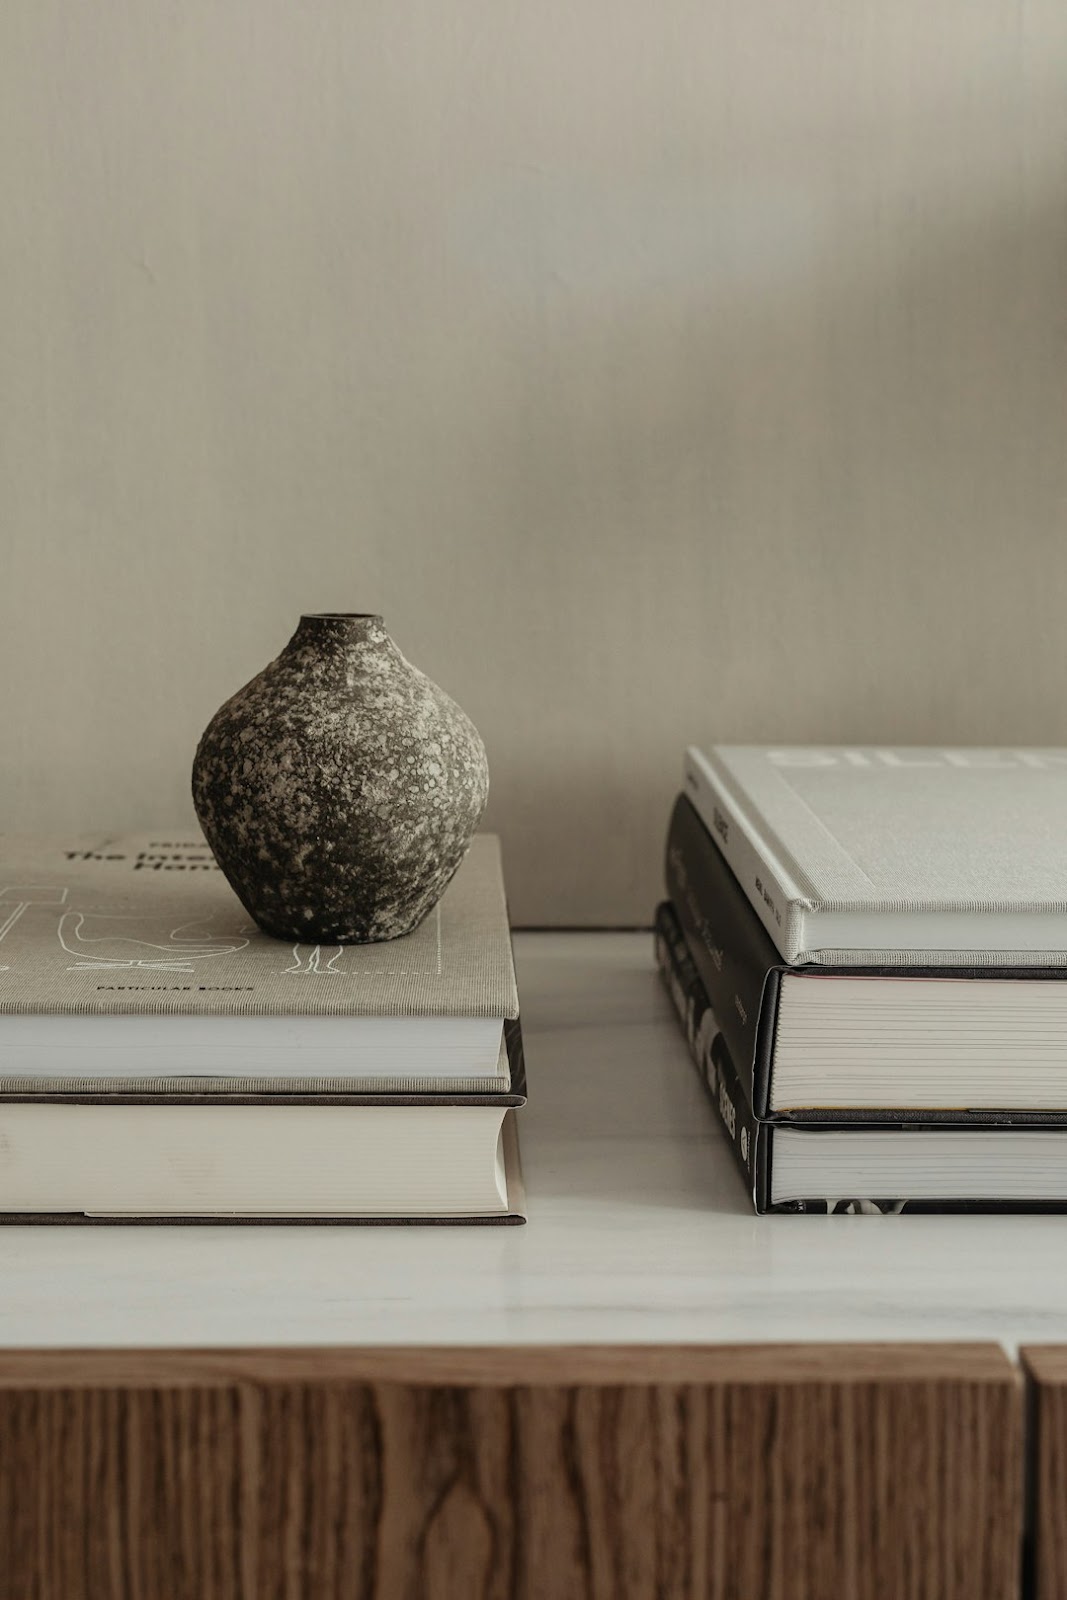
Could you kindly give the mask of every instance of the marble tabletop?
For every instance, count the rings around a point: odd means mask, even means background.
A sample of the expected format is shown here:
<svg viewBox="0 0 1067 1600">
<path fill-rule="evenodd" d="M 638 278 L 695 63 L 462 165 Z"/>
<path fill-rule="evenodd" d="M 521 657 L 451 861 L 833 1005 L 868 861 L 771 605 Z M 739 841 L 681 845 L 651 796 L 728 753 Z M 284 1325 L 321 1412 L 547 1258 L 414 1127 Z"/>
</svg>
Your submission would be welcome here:
<svg viewBox="0 0 1067 1600">
<path fill-rule="evenodd" d="M 642 933 L 529 933 L 516 936 L 531 1098 L 519 1117 L 530 1221 L 522 1228 L 0 1228 L 0 1342 L 2 1346 L 370 1344 L 996 1339 L 1010 1349 L 1021 1343 L 1067 1341 L 1067 1216 L 754 1216 L 655 973 L 650 935 Z"/>
</svg>

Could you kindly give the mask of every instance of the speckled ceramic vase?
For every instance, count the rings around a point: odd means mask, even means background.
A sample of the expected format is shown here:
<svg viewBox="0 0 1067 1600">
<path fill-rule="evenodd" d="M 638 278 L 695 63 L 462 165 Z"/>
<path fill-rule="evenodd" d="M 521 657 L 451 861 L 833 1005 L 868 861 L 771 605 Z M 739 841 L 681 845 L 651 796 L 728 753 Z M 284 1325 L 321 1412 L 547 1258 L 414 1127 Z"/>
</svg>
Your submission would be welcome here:
<svg viewBox="0 0 1067 1600">
<path fill-rule="evenodd" d="M 193 795 L 198 817 L 219 864 L 246 909 L 265 932 L 290 941 L 343 944 L 389 940 L 412 931 L 437 901 L 466 853 L 488 797 L 488 772 L 484 745 L 461 707 L 402 656 L 377 615 L 304 615 L 283 653 L 217 711 L 200 741 L 193 766 Z"/>
</svg>

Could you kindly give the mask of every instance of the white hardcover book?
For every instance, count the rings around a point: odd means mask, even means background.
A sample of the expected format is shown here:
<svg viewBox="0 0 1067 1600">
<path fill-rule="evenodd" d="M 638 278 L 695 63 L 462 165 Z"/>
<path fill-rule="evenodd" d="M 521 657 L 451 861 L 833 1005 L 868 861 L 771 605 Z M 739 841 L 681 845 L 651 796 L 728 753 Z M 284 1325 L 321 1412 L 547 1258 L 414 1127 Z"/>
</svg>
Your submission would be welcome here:
<svg viewBox="0 0 1067 1600">
<path fill-rule="evenodd" d="M 716 746 L 706 753 L 691 747 L 686 756 L 685 790 L 786 962 L 793 965 L 900 967 L 1067 967 L 1067 749 Z"/>
</svg>

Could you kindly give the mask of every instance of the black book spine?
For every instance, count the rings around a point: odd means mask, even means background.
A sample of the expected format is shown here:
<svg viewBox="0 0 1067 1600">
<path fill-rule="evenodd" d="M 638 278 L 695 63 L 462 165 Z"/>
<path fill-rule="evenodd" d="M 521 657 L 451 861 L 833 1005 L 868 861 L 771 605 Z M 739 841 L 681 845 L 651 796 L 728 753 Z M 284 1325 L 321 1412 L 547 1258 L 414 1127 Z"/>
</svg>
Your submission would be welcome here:
<svg viewBox="0 0 1067 1600">
<path fill-rule="evenodd" d="M 758 1118 L 768 1114 L 773 1033 L 782 960 L 692 803 L 682 793 L 676 801 L 669 828 L 666 857 L 666 886 L 698 971 L 723 1032 L 732 1060 Z"/>
<path fill-rule="evenodd" d="M 770 1128 L 757 1122 L 730 1056 L 729 1049 L 672 906 L 666 902 L 657 909 L 655 929 L 657 961 L 661 975 L 676 1010 L 694 1062 L 703 1081 L 757 1212 L 766 1211 Z"/>
</svg>

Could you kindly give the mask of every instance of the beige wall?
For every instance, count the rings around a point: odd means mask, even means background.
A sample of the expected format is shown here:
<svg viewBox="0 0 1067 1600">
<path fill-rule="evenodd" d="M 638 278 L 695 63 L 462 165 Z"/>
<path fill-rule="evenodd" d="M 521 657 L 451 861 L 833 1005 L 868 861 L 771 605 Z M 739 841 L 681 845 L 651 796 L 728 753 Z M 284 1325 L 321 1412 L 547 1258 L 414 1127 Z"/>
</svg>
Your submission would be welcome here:
<svg viewBox="0 0 1067 1600">
<path fill-rule="evenodd" d="M 188 761 L 214 707 L 281 647 L 300 609 L 381 609 L 404 650 L 461 700 L 483 730 L 495 779 L 490 821 L 505 835 L 517 919 L 585 923 L 646 921 L 658 887 L 661 837 L 687 739 L 1067 741 L 1067 7 L 1057 0 L 498 0 L 4 0 L 0 8 L 0 753 L 0 818 L 6 827 L 129 825 L 185 816 Z"/>
</svg>

